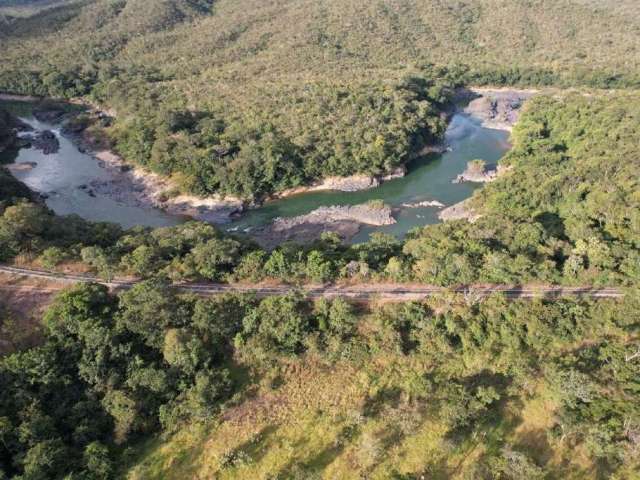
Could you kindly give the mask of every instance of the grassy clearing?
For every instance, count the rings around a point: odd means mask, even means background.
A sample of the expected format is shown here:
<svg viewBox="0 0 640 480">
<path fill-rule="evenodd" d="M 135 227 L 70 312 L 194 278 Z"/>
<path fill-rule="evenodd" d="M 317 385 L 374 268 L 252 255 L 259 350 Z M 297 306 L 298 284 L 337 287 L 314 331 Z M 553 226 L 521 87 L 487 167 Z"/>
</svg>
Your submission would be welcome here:
<svg viewBox="0 0 640 480">
<path fill-rule="evenodd" d="M 592 463 L 570 444 L 550 445 L 546 437 L 558 406 L 541 383 L 536 384 L 531 395 L 513 396 L 503 403 L 499 417 L 482 420 L 478 427 L 458 437 L 450 437 L 446 423 L 436 413 L 429 401 L 414 402 L 393 393 L 393 387 L 406 381 L 420 365 L 403 358 L 374 358 L 359 371 L 346 364 L 330 368 L 311 357 L 300 362 L 302 366 L 285 368 L 278 388 L 261 387 L 253 397 L 225 410 L 218 422 L 205 427 L 189 427 L 165 442 L 155 442 L 145 446 L 137 465 L 128 471 L 127 478 L 134 480 L 151 478 L 172 479 L 195 478 L 239 479 L 299 478 L 352 479 L 414 478 L 410 475 L 424 474 L 428 478 L 467 478 L 477 460 L 487 452 L 499 450 L 506 440 L 523 449 L 537 462 L 551 466 L 558 478 L 576 479 L 597 478 Z"/>
</svg>

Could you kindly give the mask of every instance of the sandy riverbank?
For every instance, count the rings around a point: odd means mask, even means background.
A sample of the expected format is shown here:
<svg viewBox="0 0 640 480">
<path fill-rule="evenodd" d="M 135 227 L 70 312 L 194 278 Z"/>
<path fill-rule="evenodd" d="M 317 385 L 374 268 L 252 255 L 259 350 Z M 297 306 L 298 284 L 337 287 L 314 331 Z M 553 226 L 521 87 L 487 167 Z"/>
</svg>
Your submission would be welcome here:
<svg viewBox="0 0 640 480">
<path fill-rule="evenodd" d="M 108 150 L 89 151 L 103 166 L 110 171 L 112 179 L 108 181 L 95 181 L 90 184 L 95 193 L 105 195 L 127 204 L 159 208 L 173 215 L 190 217 L 199 220 L 219 224 L 230 223 L 232 215 L 239 213 L 245 208 L 241 199 L 217 197 L 200 197 L 181 194 L 173 197 L 167 193 L 173 191 L 175 187 L 169 178 L 137 168 L 132 168 L 123 161 L 119 156 Z"/>
<path fill-rule="evenodd" d="M 289 189 L 273 194 L 271 198 L 276 199 L 284 198 L 305 193 L 324 191 L 331 191 L 354 192 L 378 187 L 384 182 L 397 178 L 401 178 L 405 176 L 407 172 L 406 167 L 402 166 L 397 168 L 392 172 L 386 175 L 376 176 L 371 176 L 363 174 L 359 174 L 343 177 L 333 176 L 322 179 L 310 185 L 302 186 Z"/>
<path fill-rule="evenodd" d="M 146 208 L 151 207 L 161 209 L 172 215 L 189 217 L 199 220 L 218 224 L 231 222 L 231 216 L 244 210 L 244 202 L 235 198 L 214 196 L 205 198 L 189 195 L 170 195 L 177 190 L 174 182 L 170 179 L 128 164 L 120 157 L 88 134 L 87 130 L 83 128 L 75 130 L 65 128 L 75 115 L 57 107 L 61 102 L 55 100 L 44 108 L 42 102 L 34 113 L 38 120 L 48 123 L 60 124 L 62 133 L 77 146 L 80 151 L 95 158 L 101 166 L 109 171 L 111 179 L 107 181 L 95 180 L 89 186 L 93 193 L 108 196 L 124 204 Z M 86 112 L 95 124 L 102 119 L 113 116 L 115 112 L 107 111 L 80 99 L 75 99 L 67 102 L 85 107 Z M 0 101 L 43 102 L 43 98 L 0 93 Z M 35 132 L 35 140 L 48 132 Z"/>
</svg>

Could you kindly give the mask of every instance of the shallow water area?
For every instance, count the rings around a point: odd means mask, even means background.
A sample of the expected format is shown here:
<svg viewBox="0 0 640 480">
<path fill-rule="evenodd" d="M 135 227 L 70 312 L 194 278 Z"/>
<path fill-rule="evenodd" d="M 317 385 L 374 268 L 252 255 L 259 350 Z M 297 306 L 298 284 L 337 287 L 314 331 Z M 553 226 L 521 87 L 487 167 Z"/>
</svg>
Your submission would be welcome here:
<svg viewBox="0 0 640 480">
<path fill-rule="evenodd" d="M 60 126 L 41 122 L 35 119 L 24 106 L 17 113 L 20 119 L 38 131 L 49 130 L 54 133 L 60 144 L 59 150 L 55 153 L 46 155 L 41 151 L 34 148 L 21 148 L 13 161 L 17 164 L 33 164 L 33 168 L 14 169 L 13 174 L 31 189 L 45 196 L 47 206 L 59 215 L 76 214 L 88 220 L 97 221 L 106 221 L 118 223 L 127 228 L 137 225 L 156 227 L 174 225 L 184 221 L 182 218 L 170 215 L 157 208 L 148 208 L 137 205 L 129 205 L 115 200 L 109 196 L 96 194 L 91 190 L 91 181 L 107 181 L 111 179 L 111 173 L 100 166 L 97 160 L 89 154 L 81 152 L 70 140 L 60 133 Z M 11 152 L 0 153 L 0 163 L 8 163 L 13 159 Z"/>
</svg>

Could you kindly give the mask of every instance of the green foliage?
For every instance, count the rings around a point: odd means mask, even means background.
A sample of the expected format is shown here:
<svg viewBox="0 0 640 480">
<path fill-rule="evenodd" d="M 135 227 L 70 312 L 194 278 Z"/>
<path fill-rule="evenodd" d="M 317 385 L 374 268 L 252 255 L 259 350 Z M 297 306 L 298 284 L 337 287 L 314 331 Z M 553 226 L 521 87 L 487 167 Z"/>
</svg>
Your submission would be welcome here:
<svg viewBox="0 0 640 480">
<path fill-rule="evenodd" d="M 341 343 L 349 340 L 356 332 L 357 318 L 353 306 L 341 298 L 337 298 L 332 301 L 324 299 L 319 300 L 315 305 L 315 309 L 314 313 L 319 331 L 323 333 L 328 341 L 336 340 Z"/>
<path fill-rule="evenodd" d="M 475 194 L 470 206 L 481 215 L 474 223 L 457 220 L 412 231 L 403 242 L 387 234 L 374 233 L 368 242 L 347 246 L 327 236 L 309 245 L 284 244 L 267 253 L 250 242 L 223 235 L 211 226 L 197 221 L 160 229 L 134 228 L 124 233 L 114 225 L 86 222 L 76 217 L 57 217 L 41 205 L 14 199 L 10 190 L 0 201 L 6 206 L 0 217 L 0 253 L 4 262 L 20 254 L 34 254 L 51 266 L 63 260 L 81 259 L 105 280 L 122 273 L 144 278 L 166 277 L 174 281 L 209 280 L 218 282 L 232 280 L 257 282 L 269 277 L 290 283 L 333 281 L 340 277 L 356 277 L 450 285 L 482 283 L 504 284 L 533 281 L 587 285 L 634 285 L 640 277 L 637 182 L 634 173 L 638 166 L 635 140 L 638 134 L 640 104 L 636 94 L 617 93 L 602 97 L 571 94 L 560 97 L 540 96 L 530 101 L 513 133 L 514 148 L 501 160 L 506 172 Z M 173 116 L 171 123 L 181 127 L 190 120 Z"/>
<path fill-rule="evenodd" d="M 409 256 L 416 278 L 427 283 L 447 284 L 481 282 L 504 283 L 528 281 L 532 279 L 586 284 L 623 282 L 637 283 L 636 268 L 639 235 L 637 185 L 633 172 L 639 168 L 634 139 L 638 133 L 640 104 L 637 94 L 621 95 L 610 98 L 596 98 L 580 95 L 571 95 L 560 98 L 541 96 L 532 100 L 513 132 L 514 148 L 500 161 L 513 170 L 477 193 L 473 206 L 484 215 L 474 223 L 454 222 L 424 229 L 411 234 L 404 246 L 404 253 Z"/>
<path fill-rule="evenodd" d="M 136 435 L 153 433 L 161 425 L 168 430 L 176 429 L 185 421 L 209 419 L 217 410 L 218 404 L 231 393 L 232 383 L 223 362 L 228 361 L 233 340 L 252 301 L 234 297 L 201 300 L 177 297 L 160 282 L 147 282 L 117 297 L 110 295 L 105 287 L 87 284 L 65 291 L 56 298 L 44 317 L 45 338 L 42 346 L 0 358 L 0 440 L 0 468 L 13 478 L 61 478 L 70 473 L 93 479 L 106 479 L 115 477 L 113 453 L 117 444 L 128 444 Z"/>
<path fill-rule="evenodd" d="M 99 442 L 92 442 L 86 446 L 83 456 L 89 478 L 92 480 L 106 480 L 113 477 L 113 473 L 114 467 L 107 447 Z"/>
<path fill-rule="evenodd" d="M 306 311 L 307 307 L 300 296 L 293 294 L 281 297 L 269 297 L 262 301 L 257 308 L 249 313 L 243 320 L 243 329 L 236 339 L 237 345 L 250 350 L 254 350 L 258 353 L 276 353 L 293 354 L 301 351 L 306 334 L 310 329 L 310 319 Z"/>
<path fill-rule="evenodd" d="M 48 269 L 53 269 L 64 260 L 66 256 L 64 251 L 57 247 L 47 247 L 42 253 L 39 259 L 41 264 Z"/>
<path fill-rule="evenodd" d="M 431 299 L 430 304 L 412 303 L 379 306 L 368 316 L 341 299 L 321 300 L 312 305 L 296 295 L 255 299 L 239 296 L 224 296 L 208 299 L 176 295 L 160 281 L 147 281 L 116 297 L 104 287 L 88 284 L 64 291 L 45 314 L 46 335 L 42 346 L 0 358 L 0 466 L 10 477 L 59 478 L 72 474 L 88 478 L 114 478 L 115 453 L 139 438 L 159 431 L 176 432 L 189 422 L 214 420 L 221 404 L 238 386 L 227 367 L 237 361 L 256 375 L 264 369 L 312 361 L 339 368 L 362 370 L 356 383 L 366 382 L 367 398 L 359 402 L 364 417 L 378 421 L 399 409 L 411 409 L 412 415 L 436 417 L 448 443 L 477 438 L 479 432 L 491 431 L 490 445 L 474 465 L 475 478 L 535 478 L 548 474 L 550 466 L 536 453 L 525 455 L 504 437 L 504 405 L 516 398 L 525 401 L 534 381 L 557 406 L 548 435 L 551 448 L 560 448 L 563 441 L 577 445 L 608 474 L 626 470 L 640 418 L 637 402 L 629 401 L 637 392 L 637 348 L 627 335 L 637 329 L 636 298 L 588 303 L 567 300 L 510 302 L 497 295 L 475 304 L 456 297 Z M 371 467 L 382 452 L 373 455 L 360 459 Z M 364 441 L 362 449 L 377 446 L 375 436 Z"/>
</svg>

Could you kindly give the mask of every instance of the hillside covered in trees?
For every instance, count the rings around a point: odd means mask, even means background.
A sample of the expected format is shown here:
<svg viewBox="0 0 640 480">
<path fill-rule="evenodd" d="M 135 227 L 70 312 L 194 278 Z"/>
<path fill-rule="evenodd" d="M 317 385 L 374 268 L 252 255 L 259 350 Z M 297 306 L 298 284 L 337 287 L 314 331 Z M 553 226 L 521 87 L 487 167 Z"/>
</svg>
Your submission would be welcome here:
<svg viewBox="0 0 640 480">
<path fill-rule="evenodd" d="M 38 327 L 24 335 L 20 314 L 0 302 L 0 480 L 249 478 L 270 479 L 360 478 L 410 480 L 438 478 L 494 480 L 600 479 L 633 480 L 640 469 L 640 303 L 640 154 L 640 5 L 634 0 L 376 0 L 0 0 L 0 91 L 87 100 L 116 115 L 104 125 L 111 144 L 128 160 L 177 179 L 183 188 L 200 194 L 224 193 L 252 200 L 329 175 L 386 173 L 443 135 L 456 87 L 473 83 L 558 87 L 529 101 L 511 135 L 512 150 L 500 161 L 504 174 L 475 193 L 467 204 L 476 218 L 417 228 L 403 240 L 376 233 L 366 243 L 346 245 L 331 233 L 303 246 L 287 242 L 268 252 L 244 236 L 227 234 L 208 224 L 194 221 L 157 229 L 85 221 L 77 216 L 58 216 L 0 165 L 0 261 L 52 270 L 87 271 L 107 280 L 122 275 L 142 280 L 129 291 L 115 293 L 95 284 L 78 285 L 55 296 Z M 408 282 L 446 286 L 493 283 L 620 286 L 625 298 L 593 301 L 566 298 L 510 301 L 503 297 L 447 294 L 416 303 L 354 305 L 342 299 L 312 301 L 297 293 L 260 299 L 248 294 L 204 298 L 177 294 L 170 283 L 192 281 L 255 283 Z M 0 111 L 0 147 L 13 141 L 15 119 Z"/>
<path fill-rule="evenodd" d="M 0 358 L 1 473 L 10 478 L 94 478 L 406 478 L 542 479 L 629 478 L 638 466 L 639 423 L 637 362 L 627 360 L 636 352 L 631 338 L 637 330 L 637 297 L 629 296 L 624 302 L 604 301 L 594 304 L 572 301 L 509 303 L 497 296 L 477 304 L 458 297 L 360 310 L 341 300 L 310 303 L 295 295 L 257 300 L 250 297 L 221 297 L 214 299 L 178 298 L 162 283 L 148 281 L 117 297 L 96 285 L 79 286 L 60 295 L 44 316 L 45 337 L 41 346 Z"/>
<path fill-rule="evenodd" d="M 30 193 L 9 175 L 3 176 L 0 228 L 1 260 L 31 261 L 48 268 L 81 261 L 107 279 L 121 273 L 150 278 L 125 294 L 113 295 L 98 285 L 79 286 L 61 294 L 45 314 L 37 347 L 15 343 L 13 352 L 0 359 L 1 472 L 8 478 L 63 478 L 70 474 L 91 479 L 216 477 L 223 478 L 424 478 L 632 478 L 638 464 L 639 435 L 637 337 L 639 260 L 637 148 L 639 100 L 636 93 L 614 93 L 598 96 L 576 94 L 537 97 L 528 107 L 513 133 L 514 148 L 502 161 L 510 170 L 497 181 L 480 190 L 470 204 L 482 216 L 473 223 L 460 221 L 417 229 L 404 242 L 378 235 L 365 244 L 345 246 L 329 235 L 312 245 L 287 244 L 267 253 L 244 239 L 226 236 L 207 224 L 192 222 L 173 228 L 123 230 L 115 225 L 87 222 L 75 216 L 60 217 L 28 199 Z M 176 295 L 167 284 L 172 280 L 260 281 L 266 277 L 287 282 L 409 280 L 447 285 L 471 282 L 554 282 L 627 285 L 625 299 L 593 302 L 570 300 L 508 302 L 499 295 L 485 300 L 452 295 L 423 302 L 357 307 L 342 300 L 311 302 L 296 294 L 259 300 L 250 296 L 229 296 L 208 300 Z M 15 325 L 10 313 L 0 310 L 2 325 Z"/>
<path fill-rule="evenodd" d="M 117 149 L 127 160 L 175 177 L 184 189 L 200 194 L 223 193 L 254 199 L 328 175 L 377 174 L 391 171 L 427 143 L 437 142 L 444 129 L 439 113 L 450 98 L 451 88 L 462 83 L 478 83 L 605 87 L 638 86 L 639 39 L 636 2 L 535 1 L 458 0 L 371 2 L 347 1 L 101 0 L 60 2 L 38 14 L 10 22 L 2 28 L 0 90 L 60 97 L 87 97 L 117 112 L 117 121 L 110 134 Z M 265 175 L 257 179 L 253 170 L 264 167 Z"/>
</svg>

